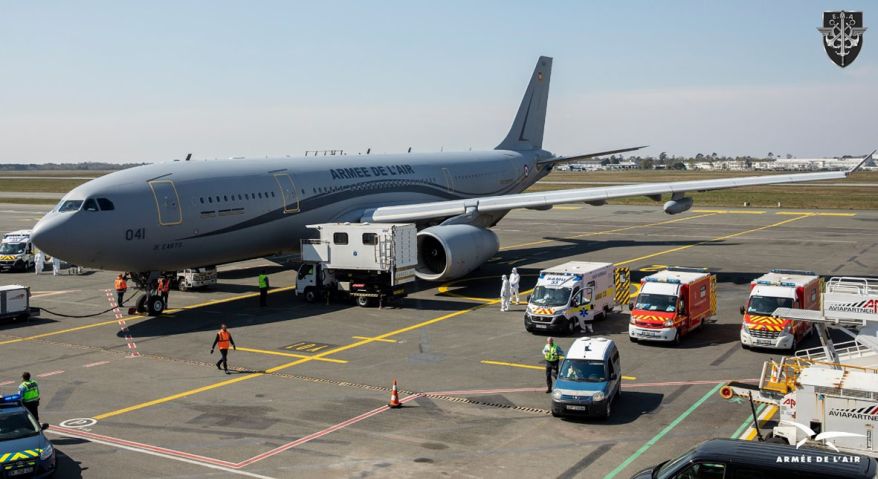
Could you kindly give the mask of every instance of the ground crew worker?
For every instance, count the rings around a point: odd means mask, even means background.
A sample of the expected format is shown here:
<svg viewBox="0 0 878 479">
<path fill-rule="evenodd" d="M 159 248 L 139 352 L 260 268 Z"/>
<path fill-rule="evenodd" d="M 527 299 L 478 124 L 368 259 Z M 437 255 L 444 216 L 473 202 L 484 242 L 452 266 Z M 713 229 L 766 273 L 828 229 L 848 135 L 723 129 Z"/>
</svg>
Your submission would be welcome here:
<svg viewBox="0 0 878 479">
<path fill-rule="evenodd" d="M 259 293 L 259 306 L 263 307 L 267 305 L 267 295 L 269 288 L 269 279 L 264 270 L 263 270 L 258 277 Z"/>
<path fill-rule="evenodd" d="M 23 405 L 34 417 L 39 424 L 39 413 L 38 411 L 40 395 L 38 384 L 32 380 L 29 372 L 24 372 L 22 375 L 22 382 L 19 387 L 19 391 Z"/>
<path fill-rule="evenodd" d="M 228 351 L 230 344 L 236 351 L 236 346 L 232 337 L 228 331 L 226 325 L 222 323 L 221 327 L 216 336 L 210 352 L 213 354 L 214 348 L 218 347 L 221 354 L 220 360 L 216 364 L 217 369 L 224 369 L 226 374 L 230 374 L 228 370 L 227 357 Z"/>
<path fill-rule="evenodd" d="M 513 267 L 509 279 L 510 283 L 511 295 L 513 304 L 519 304 L 519 296 L 520 276 L 515 267 Z"/>
<path fill-rule="evenodd" d="M 45 259 L 43 251 L 37 251 L 34 261 L 35 263 L 35 274 L 38 275 L 42 273 L 45 265 Z"/>
<path fill-rule="evenodd" d="M 116 292 L 117 298 L 117 306 L 122 308 L 124 296 L 127 290 L 127 283 L 123 275 L 120 272 L 114 282 L 114 288 Z"/>
<path fill-rule="evenodd" d="M 563 351 L 554 341 L 552 337 L 548 337 L 546 346 L 543 349 L 543 355 L 546 362 L 546 380 L 547 388 L 546 393 L 551 393 L 552 391 L 554 378 L 555 380 L 558 374 L 560 357 L 564 355 Z"/>
<path fill-rule="evenodd" d="M 53 267 L 53 276 L 57 276 L 60 272 L 61 264 L 61 259 L 57 257 L 53 257 L 52 259 Z"/>
<path fill-rule="evenodd" d="M 167 277 L 163 277 L 159 279 L 158 287 L 157 288 L 160 295 L 164 304 L 165 309 L 169 308 L 168 307 L 168 300 L 171 280 Z"/>
<path fill-rule="evenodd" d="M 501 280 L 502 280 L 500 292 L 500 311 L 508 311 L 511 297 L 511 291 L 510 284 L 508 280 L 506 275 L 502 275 Z"/>
</svg>

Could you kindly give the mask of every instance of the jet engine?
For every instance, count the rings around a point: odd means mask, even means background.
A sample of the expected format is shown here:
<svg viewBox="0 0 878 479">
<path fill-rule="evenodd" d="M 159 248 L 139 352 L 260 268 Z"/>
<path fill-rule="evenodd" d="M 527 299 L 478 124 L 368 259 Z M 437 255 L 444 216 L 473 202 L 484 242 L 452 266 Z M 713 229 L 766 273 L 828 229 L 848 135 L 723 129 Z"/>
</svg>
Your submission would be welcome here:
<svg viewBox="0 0 878 479">
<path fill-rule="evenodd" d="M 428 227 L 417 234 L 418 264 L 416 272 L 418 278 L 433 281 L 445 280 L 461 277 L 475 269 L 494 255 L 499 249 L 499 242 L 497 236 L 491 230 L 475 226 L 463 224 Z"/>
<path fill-rule="evenodd" d="M 682 197 L 678 199 L 673 199 L 669 201 L 664 204 L 663 208 L 666 213 L 670 215 L 678 214 L 686 211 L 690 209 L 693 203 L 693 199 L 690 197 Z"/>
</svg>

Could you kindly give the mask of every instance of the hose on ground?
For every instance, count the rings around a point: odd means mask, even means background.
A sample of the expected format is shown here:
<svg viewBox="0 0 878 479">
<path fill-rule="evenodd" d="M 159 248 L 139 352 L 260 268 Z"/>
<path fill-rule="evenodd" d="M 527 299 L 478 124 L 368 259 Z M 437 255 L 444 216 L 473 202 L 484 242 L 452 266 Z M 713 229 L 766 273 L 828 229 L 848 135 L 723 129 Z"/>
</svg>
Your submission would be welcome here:
<svg viewBox="0 0 878 479">
<path fill-rule="evenodd" d="M 81 315 L 72 315 L 60 313 L 55 312 L 46 308 L 40 308 L 41 312 L 60 317 L 77 319 L 88 318 L 98 316 L 114 310 L 116 307 L 112 307 L 110 308 L 96 313 Z M 136 291 L 135 293 L 128 297 L 127 299 L 123 298 L 122 304 L 118 306 L 120 308 L 129 300 L 133 297 L 137 295 Z"/>
</svg>

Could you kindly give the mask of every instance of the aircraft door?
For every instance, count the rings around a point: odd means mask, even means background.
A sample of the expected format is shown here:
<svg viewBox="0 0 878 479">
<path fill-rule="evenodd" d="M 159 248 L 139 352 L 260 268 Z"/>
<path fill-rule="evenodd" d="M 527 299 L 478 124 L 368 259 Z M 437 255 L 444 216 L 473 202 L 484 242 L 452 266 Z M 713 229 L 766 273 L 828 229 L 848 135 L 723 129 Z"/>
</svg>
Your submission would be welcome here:
<svg viewBox="0 0 878 479">
<path fill-rule="evenodd" d="M 182 224 L 182 213 L 178 194 L 173 181 L 169 180 L 155 180 L 147 182 L 154 196 L 157 209 L 158 217 L 158 221 L 161 226 L 168 226 Z"/>
<path fill-rule="evenodd" d="M 300 208 L 298 191 L 292 178 L 288 173 L 274 173 L 274 177 L 279 187 L 284 203 L 284 213 L 296 213 L 300 212 Z"/>
<path fill-rule="evenodd" d="M 453 177 L 452 176 L 447 168 L 442 168 L 443 175 L 446 182 L 446 185 L 449 191 L 453 191 L 454 189 Z"/>
</svg>

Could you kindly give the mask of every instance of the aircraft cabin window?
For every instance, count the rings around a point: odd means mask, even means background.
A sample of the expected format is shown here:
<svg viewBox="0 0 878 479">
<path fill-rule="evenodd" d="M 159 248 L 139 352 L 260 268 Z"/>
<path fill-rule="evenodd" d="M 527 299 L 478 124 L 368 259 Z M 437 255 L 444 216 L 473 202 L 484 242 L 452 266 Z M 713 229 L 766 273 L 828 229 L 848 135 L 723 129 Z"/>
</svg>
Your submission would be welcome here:
<svg viewBox="0 0 878 479">
<path fill-rule="evenodd" d="M 224 201 L 228 202 L 226 201 L 228 201 L 228 197 L 224 195 L 223 197 Z"/>
<path fill-rule="evenodd" d="M 107 211 L 114 210 L 114 206 L 113 202 L 106 198 L 97 198 L 97 202 L 102 212 L 103 211 Z"/>
<path fill-rule="evenodd" d="M 262 199 L 262 193 L 258 193 L 258 198 L 261 199 Z"/>
<path fill-rule="evenodd" d="M 213 203 L 212 197 L 208 197 L 208 201 L 209 203 Z"/>
<path fill-rule="evenodd" d="M 333 236 L 333 240 L 334 244 L 339 245 L 347 245 L 348 243 L 348 234 L 346 233 L 334 233 Z"/>
<path fill-rule="evenodd" d="M 249 194 L 244 193 L 246 194 L 244 196 L 246 200 L 249 200 L 250 198 Z"/>
<path fill-rule="evenodd" d="M 219 203 L 220 201 L 220 197 L 218 196 L 214 197 L 216 198 L 216 202 Z"/>
<path fill-rule="evenodd" d="M 241 201 L 242 199 L 242 195 L 240 194 L 236 195 L 238 196 L 238 200 Z"/>
<path fill-rule="evenodd" d="M 86 211 L 93 212 L 97 212 L 98 208 L 97 204 L 95 200 L 91 198 L 90 198 L 86 200 L 85 201 L 83 205 L 83 210 Z"/>
<path fill-rule="evenodd" d="M 275 197 L 275 193 L 273 192 L 271 192 L 271 197 L 273 198 Z"/>
<path fill-rule="evenodd" d="M 67 200 L 60 205 L 58 211 L 61 213 L 78 211 L 80 208 L 83 202 L 82 200 Z"/>
<path fill-rule="evenodd" d="M 200 200 L 201 204 L 205 204 L 203 203 L 205 202 L 203 197 L 201 197 Z"/>
</svg>

